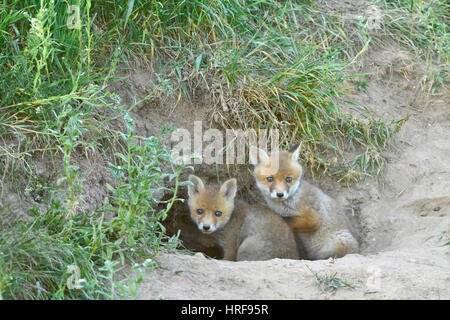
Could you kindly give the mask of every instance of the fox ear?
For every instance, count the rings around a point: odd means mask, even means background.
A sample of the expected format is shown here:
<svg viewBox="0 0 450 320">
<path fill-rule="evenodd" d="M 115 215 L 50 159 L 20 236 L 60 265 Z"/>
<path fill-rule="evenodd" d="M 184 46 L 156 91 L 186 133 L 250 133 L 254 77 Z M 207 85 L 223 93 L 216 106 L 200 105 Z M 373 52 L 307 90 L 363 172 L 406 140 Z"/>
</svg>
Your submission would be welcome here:
<svg viewBox="0 0 450 320">
<path fill-rule="evenodd" d="M 223 184 L 220 189 L 220 191 L 223 195 L 225 197 L 229 199 L 234 199 L 235 196 L 237 191 L 237 182 L 235 178 L 232 178 L 223 183 Z"/>
<path fill-rule="evenodd" d="M 263 150 L 259 148 L 254 146 L 250 146 L 250 163 L 256 165 L 260 164 L 264 165 L 265 164 L 269 161 L 269 157 L 267 153 Z"/>
<path fill-rule="evenodd" d="M 298 162 L 301 147 L 301 143 L 298 143 L 292 147 L 289 151 L 291 153 L 291 157 L 292 161 Z"/>
<path fill-rule="evenodd" d="M 200 178 L 196 176 L 191 174 L 190 176 L 189 174 L 189 181 L 190 181 L 195 185 L 188 185 L 188 193 L 189 197 L 193 197 L 198 195 L 199 194 L 204 190 L 204 186 L 203 182 Z"/>
</svg>

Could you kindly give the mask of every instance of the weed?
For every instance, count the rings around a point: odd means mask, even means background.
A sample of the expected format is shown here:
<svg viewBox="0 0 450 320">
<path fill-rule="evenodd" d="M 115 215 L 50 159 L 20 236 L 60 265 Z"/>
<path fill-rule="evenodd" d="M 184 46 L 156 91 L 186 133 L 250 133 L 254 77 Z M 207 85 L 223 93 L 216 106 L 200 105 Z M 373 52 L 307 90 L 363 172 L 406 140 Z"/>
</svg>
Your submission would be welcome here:
<svg viewBox="0 0 450 320">
<path fill-rule="evenodd" d="M 69 168 L 62 171 L 69 187 L 63 192 L 55 190 L 46 205 L 45 210 L 35 205 L 28 213 L 32 219 L 28 221 L 17 220 L 10 217 L 5 220 L 6 225 L 1 225 L 0 249 L 1 257 L 0 283 L 1 293 L 4 298 L 29 299 L 74 299 L 85 298 L 90 299 L 132 297 L 136 294 L 136 286 L 142 279 L 144 270 L 153 266 L 148 257 L 153 257 L 165 243 L 171 246 L 176 246 L 176 237 L 167 240 L 161 220 L 165 218 L 173 203 L 178 200 L 177 195 L 178 187 L 184 183 L 178 181 L 178 176 L 186 167 L 171 162 L 170 152 L 161 146 L 157 137 L 144 138 L 141 144 L 134 133 L 134 126 L 130 117 L 126 116 L 128 133 L 123 135 L 126 148 L 123 153 L 116 152 L 117 160 L 124 169 L 111 165 L 111 169 L 117 180 L 117 187 L 108 186 L 112 193 L 109 204 L 97 212 L 83 214 L 75 211 L 69 214 L 77 195 L 82 192 L 82 184 L 74 181 L 79 178 L 77 168 Z M 68 139 L 60 145 L 67 147 L 60 152 L 68 153 L 67 166 L 71 166 L 70 157 L 71 147 L 75 141 L 74 137 L 82 131 L 72 131 L 71 125 L 76 126 L 78 122 L 66 112 L 63 117 L 74 123 L 65 126 Z M 67 271 L 74 265 L 80 268 L 79 276 L 83 280 L 78 288 L 70 289 L 65 285 L 70 275 Z M 124 278 L 119 273 L 127 261 L 141 271 L 139 275 Z M 170 201 L 164 202 L 157 200 L 156 194 L 162 190 L 171 195 Z M 167 179 L 176 181 L 174 187 L 167 187 L 163 182 Z M 106 222 L 105 215 L 112 212 L 118 215 Z M 141 266 L 133 261 L 145 258 L 147 259 Z M 166 165 L 166 173 L 160 170 Z"/>
<path fill-rule="evenodd" d="M 384 0 L 376 2 L 384 11 L 384 34 L 395 39 L 418 58 L 426 62 L 425 65 L 427 73 L 428 84 L 421 89 L 430 94 L 435 94 L 439 92 L 438 88 L 445 88 L 448 80 L 442 81 L 446 76 L 449 64 L 449 52 L 450 38 L 448 30 L 449 25 L 448 20 L 449 4 L 445 1 L 435 0 L 421 1 L 399 0 Z"/>
<path fill-rule="evenodd" d="M 443 231 L 439 236 L 439 240 L 442 241 L 443 245 L 443 246 L 450 245 L 450 231 Z"/>
<path fill-rule="evenodd" d="M 343 287 L 344 288 L 349 288 L 353 289 L 355 287 L 344 280 L 343 280 L 337 277 L 336 278 L 337 273 L 335 273 L 331 275 L 320 275 L 312 270 L 307 264 L 306 266 L 311 272 L 314 276 L 318 287 L 322 294 L 323 293 L 328 293 L 335 294 L 339 288 Z"/>
<path fill-rule="evenodd" d="M 104 210 L 112 211 L 116 215 L 111 222 L 114 229 L 120 235 L 126 239 L 128 245 L 133 248 L 138 248 L 147 246 L 156 247 L 163 241 L 165 228 L 161 223 L 167 216 L 168 212 L 177 199 L 177 189 L 186 183 L 178 181 L 180 173 L 187 168 L 180 164 L 174 164 L 171 160 L 169 151 L 161 146 L 157 137 L 142 138 L 136 142 L 134 130 L 134 121 L 126 115 L 127 134 L 123 133 L 122 136 L 126 143 L 125 154 L 115 153 L 119 165 L 109 164 L 116 182 L 116 187 L 107 184 L 108 189 L 112 194 L 109 205 Z M 157 206 L 166 192 L 174 192 L 170 199 L 166 204 L 165 209 L 157 210 Z M 166 186 L 174 179 L 174 185 L 171 189 Z M 139 245 L 135 241 L 142 241 Z M 147 234 L 153 238 L 147 238 Z"/>
<path fill-rule="evenodd" d="M 367 82 L 363 81 L 357 81 L 356 86 L 357 91 L 366 91 L 368 86 Z"/>
</svg>

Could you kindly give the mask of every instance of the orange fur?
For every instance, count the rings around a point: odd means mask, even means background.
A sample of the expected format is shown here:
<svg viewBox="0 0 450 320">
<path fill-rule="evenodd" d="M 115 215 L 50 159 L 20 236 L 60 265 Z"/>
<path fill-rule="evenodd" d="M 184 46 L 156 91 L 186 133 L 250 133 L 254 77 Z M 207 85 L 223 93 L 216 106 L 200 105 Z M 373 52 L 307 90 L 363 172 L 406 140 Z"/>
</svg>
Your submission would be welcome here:
<svg viewBox="0 0 450 320">
<path fill-rule="evenodd" d="M 269 208 L 284 218 L 295 233 L 297 241 L 301 242 L 309 259 L 326 259 L 330 257 L 341 257 L 349 253 L 358 252 L 359 248 L 358 242 L 350 231 L 345 214 L 337 202 L 318 188 L 310 184 L 302 179 L 303 170 L 298 161 L 301 146 L 298 144 L 289 151 L 281 151 L 273 152 L 270 156 L 263 150 L 253 146 L 250 155 L 252 162 L 256 163 L 254 173 L 257 187 L 262 193 Z"/>
<path fill-rule="evenodd" d="M 341 242 L 339 242 L 335 244 L 335 258 L 339 258 L 345 256 L 350 251 L 347 245 L 346 245 Z"/>
<path fill-rule="evenodd" d="M 301 212 L 299 216 L 296 216 L 288 218 L 288 223 L 294 231 L 299 232 L 308 233 L 312 233 L 318 230 L 321 224 L 320 220 L 316 212 L 312 209 L 307 208 L 303 208 L 300 212 Z"/>
<path fill-rule="evenodd" d="M 192 200 L 192 209 L 193 207 L 192 215 L 193 219 L 204 223 L 215 224 L 219 221 L 227 219 L 231 215 L 233 211 L 233 201 L 227 201 L 223 196 L 217 189 L 213 188 L 206 188 L 203 192 L 198 195 L 198 197 Z M 199 215 L 194 211 L 198 208 L 202 208 L 205 212 L 203 214 Z M 223 212 L 222 216 L 218 217 L 214 214 L 216 210 L 220 210 Z"/>
<path fill-rule="evenodd" d="M 262 206 L 248 204 L 242 201 L 234 201 L 237 187 L 235 179 L 228 179 L 221 187 L 205 186 L 200 178 L 190 174 L 189 179 L 192 183 L 188 188 L 188 204 L 192 219 L 202 232 L 210 233 L 223 250 L 223 259 L 232 261 L 255 260 L 264 260 L 278 258 L 299 259 L 298 250 L 295 237 L 285 220 L 274 212 Z"/>
<path fill-rule="evenodd" d="M 275 161 L 269 161 L 263 165 L 257 167 L 255 171 L 255 175 L 258 180 L 263 184 L 267 185 L 271 189 L 278 191 L 284 191 L 288 189 L 292 186 L 293 182 L 297 180 L 301 172 L 293 163 L 290 159 L 290 156 L 287 154 L 280 154 L 277 164 Z M 289 176 L 292 177 L 292 182 L 289 183 L 284 179 Z M 266 178 L 269 176 L 273 177 L 273 182 L 268 182 Z"/>
</svg>

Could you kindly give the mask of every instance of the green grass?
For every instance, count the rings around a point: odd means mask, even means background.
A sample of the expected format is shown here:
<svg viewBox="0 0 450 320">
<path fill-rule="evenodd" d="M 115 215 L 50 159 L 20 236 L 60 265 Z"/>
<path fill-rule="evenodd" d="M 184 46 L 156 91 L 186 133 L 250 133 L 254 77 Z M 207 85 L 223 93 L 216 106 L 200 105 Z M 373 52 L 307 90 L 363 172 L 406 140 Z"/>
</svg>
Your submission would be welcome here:
<svg viewBox="0 0 450 320">
<path fill-rule="evenodd" d="M 62 222 L 55 219 L 55 215 L 60 214 L 61 204 L 53 203 L 47 212 L 40 212 L 36 209 L 30 210 L 30 215 L 34 218 L 33 222 L 24 222 L 13 216 L 9 216 L 9 221 L 1 224 L 2 232 L 0 236 L 0 298 L 7 299 L 107 299 L 134 298 L 136 291 L 136 285 L 143 279 L 145 271 L 153 270 L 157 265 L 150 258 L 134 263 L 130 258 L 139 256 L 126 253 L 128 247 L 119 243 L 120 238 L 114 240 L 108 239 L 104 230 L 108 230 L 109 226 L 101 221 L 88 220 L 83 222 L 79 219 L 69 222 Z M 117 255 L 119 255 L 133 266 L 129 272 L 131 276 L 125 277 L 119 273 L 124 267 Z M 78 274 L 71 269 L 74 265 L 79 270 Z M 70 283 L 75 284 L 71 289 Z"/>
<path fill-rule="evenodd" d="M 445 89 L 448 85 L 449 75 L 448 71 L 450 55 L 450 35 L 449 33 L 450 5 L 447 1 L 431 0 L 425 1 L 403 0 L 383 0 L 375 2 L 386 12 L 384 19 L 384 34 L 395 39 L 418 60 L 425 61 L 427 72 L 427 77 L 426 81 L 422 82 L 422 89 L 430 94 L 436 94 L 441 88 Z"/>
<path fill-rule="evenodd" d="M 373 41 L 365 21 L 345 20 L 328 14 L 301 1 L 215 1 L 108 1 L 108 5 L 80 3 L 82 28 L 69 30 L 65 25 L 68 17 L 65 3 L 42 1 L 48 11 L 39 11 L 40 1 L 17 1 L 4 7 L 4 43 L 8 50 L 4 57 L 4 85 L 3 104 L 6 108 L 0 119 L 0 123 L 8 129 L 49 136 L 48 131 L 54 127 L 55 117 L 52 111 L 75 99 L 77 106 L 107 93 L 100 89 L 92 95 L 82 89 L 85 83 L 103 84 L 109 81 L 115 66 L 125 58 L 123 52 L 142 60 L 149 59 L 170 72 L 158 76 L 160 85 L 168 89 L 160 91 L 191 97 L 194 88 L 216 84 L 220 87 L 214 96 L 224 128 L 280 128 L 282 146 L 288 146 L 302 140 L 304 164 L 314 171 L 325 172 L 343 178 L 356 171 L 358 177 L 379 174 L 385 162 L 378 157 L 387 145 L 376 140 L 381 131 L 389 141 L 401 122 L 389 123 L 367 116 L 368 121 L 363 123 L 343 113 L 336 101 L 343 95 L 344 71 Z M 419 47 L 440 57 L 448 64 L 448 35 L 442 17 L 445 7 L 441 2 L 432 1 L 429 6 L 421 3 L 388 1 L 379 4 L 387 13 L 383 24 L 386 35 L 400 40 L 415 50 Z M 344 156 L 344 147 L 348 142 L 359 155 L 350 163 Z M 421 24 L 407 29 L 401 27 L 412 11 Z M 444 81 L 445 73 L 433 74 L 432 87 Z M 6 32 L 12 29 L 17 36 L 7 40 Z M 223 100 L 228 104 L 225 112 L 221 110 Z M 8 40 L 14 44 L 8 47 Z"/>
<path fill-rule="evenodd" d="M 449 245 L 450 245 L 450 231 L 443 231 L 439 236 L 439 240 L 441 241 L 444 246 Z"/>
<path fill-rule="evenodd" d="M 384 0 L 377 3 L 387 11 L 385 22 L 386 26 L 385 31 L 387 34 L 396 36 L 404 45 L 410 47 L 415 52 L 426 57 L 428 56 L 448 65 L 449 53 L 449 43 L 448 22 L 450 5 L 446 2 L 433 0 L 429 1 L 399 0 Z"/>
<path fill-rule="evenodd" d="M 319 275 L 318 273 L 311 270 L 309 266 L 305 265 L 311 272 L 314 276 L 316 284 L 318 287 L 321 293 L 329 293 L 334 295 L 340 287 L 341 288 L 347 288 L 354 289 L 354 286 L 350 284 L 346 281 L 340 278 L 336 277 L 337 273 L 332 274 L 328 275 L 327 274 L 323 275 Z"/>
<path fill-rule="evenodd" d="M 78 131 L 74 131 L 69 125 L 65 127 L 69 138 L 61 143 L 64 167 L 56 187 L 50 190 L 51 196 L 43 202 L 44 207 L 36 205 L 27 212 L 31 220 L 21 220 L 11 215 L 0 218 L 0 294 L 5 299 L 104 299 L 133 298 L 135 294 L 135 285 L 142 280 L 142 272 L 135 277 L 127 278 L 115 276 L 126 263 L 134 265 L 145 271 L 155 264 L 142 264 L 142 260 L 154 257 L 161 248 L 175 248 L 177 244 L 177 237 L 167 237 L 162 223 L 174 202 L 178 200 L 177 191 L 184 183 L 179 181 L 179 175 L 186 167 L 170 163 L 170 151 L 161 146 L 158 137 L 142 138 L 134 136 L 134 122 L 126 115 L 127 131 L 123 135 L 125 146 L 123 153 L 117 152 L 118 166 L 111 164 L 111 171 L 115 178 L 115 185 L 107 185 L 110 192 L 108 203 L 98 210 L 81 214 L 77 212 L 79 197 L 83 188 L 78 167 L 71 164 L 70 155 L 75 144 Z M 70 290 L 66 284 L 71 274 L 68 270 L 74 265 L 80 269 L 79 279 L 83 279 L 81 287 Z M 166 201 L 157 200 L 154 195 L 161 190 L 168 192 L 170 196 Z M 78 126 L 77 115 L 73 115 L 71 121 L 73 126 Z M 176 182 L 173 187 L 166 187 L 167 180 Z M 6 214 L 7 210 L 3 208 L 2 213 Z"/>
<path fill-rule="evenodd" d="M 2 0 L 0 6 L 0 162 L 0 297 L 17 299 L 89 299 L 133 297 L 141 274 L 127 279 L 120 275 L 124 264 L 143 270 L 155 253 L 163 247 L 175 247 L 178 239 L 167 237 L 162 222 L 169 212 L 183 183 L 178 180 L 181 172 L 188 168 L 172 165 L 168 151 L 159 142 L 161 136 L 146 138 L 137 136 L 129 112 L 141 102 L 125 107 L 107 86 L 119 80 L 115 75 L 135 60 L 154 66 L 157 82 L 147 98 L 161 99 L 169 96 L 190 100 L 198 89 L 207 88 L 221 127 L 239 129 L 280 128 L 283 148 L 302 140 L 302 162 L 312 173 L 328 174 L 341 181 L 356 181 L 362 177 L 380 175 L 386 162 L 382 155 L 404 120 L 383 121 L 375 118 L 362 106 L 366 120 L 355 119 L 342 111 L 337 101 L 345 95 L 344 80 L 359 75 L 347 75 L 346 71 L 372 45 L 387 38 L 395 40 L 430 65 L 441 65 L 439 71 L 431 71 L 423 89 L 432 94 L 445 85 L 448 77 L 448 5 L 443 1 L 376 1 L 385 12 L 382 36 L 372 35 L 365 20 L 346 20 L 323 11 L 311 1 L 260 1 L 230 0 L 98 1 Z M 109 167 L 114 183 L 109 184 L 105 204 L 93 212 L 83 212 L 84 176 L 76 159 L 81 156 L 88 158 L 98 153 L 111 155 Z M 28 209 L 28 220 L 16 220 L 2 204 L 7 180 L 13 191 L 36 205 Z M 67 3 L 79 6 L 81 28 L 68 29 Z M 79 265 L 83 287 L 72 291 L 66 287 L 72 265 Z M 34 157 L 48 158 L 54 169 L 43 173 L 36 168 Z M 333 289 L 345 284 L 330 276 L 322 283 Z M 113 121 L 121 121 L 124 129 L 119 131 Z M 349 150 L 356 156 L 349 160 L 344 156 Z M 359 81 L 358 90 L 365 90 L 367 85 Z"/>
</svg>

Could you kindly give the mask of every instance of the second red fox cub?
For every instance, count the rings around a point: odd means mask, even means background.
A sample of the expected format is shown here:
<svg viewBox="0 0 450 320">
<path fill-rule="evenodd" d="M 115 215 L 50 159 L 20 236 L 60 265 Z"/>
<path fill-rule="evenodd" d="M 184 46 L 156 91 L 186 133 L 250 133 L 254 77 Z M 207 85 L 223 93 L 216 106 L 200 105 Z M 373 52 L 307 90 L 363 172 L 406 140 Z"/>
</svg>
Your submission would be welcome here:
<svg viewBox="0 0 450 320">
<path fill-rule="evenodd" d="M 250 154 L 255 165 L 254 174 L 257 185 L 270 208 L 284 218 L 288 222 L 303 245 L 308 259 L 326 259 L 330 257 L 341 257 L 349 253 L 357 252 L 359 246 L 357 241 L 349 231 L 344 214 L 339 210 L 335 201 L 318 188 L 310 184 L 302 179 L 302 168 L 298 161 L 300 148 L 298 145 L 289 151 L 273 153 L 269 156 L 264 150 L 254 147 Z"/>
<path fill-rule="evenodd" d="M 260 206 L 251 206 L 241 201 L 235 201 L 237 186 L 236 179 L 227 180 L 221 187 L 209 186 L 205 187 L 201 179 L 193 174 L 188 177 L 193 184 L 188 187 L 188 203 L 191 217 L 201 231 L 212 235 L 223 250 L 224 259 L 234 261 L 266 260 L 276 258 L 298 259 L 298 251 L 293 232 L 283 219 L 275 213 L 268 209 Z"/>
</svg>

